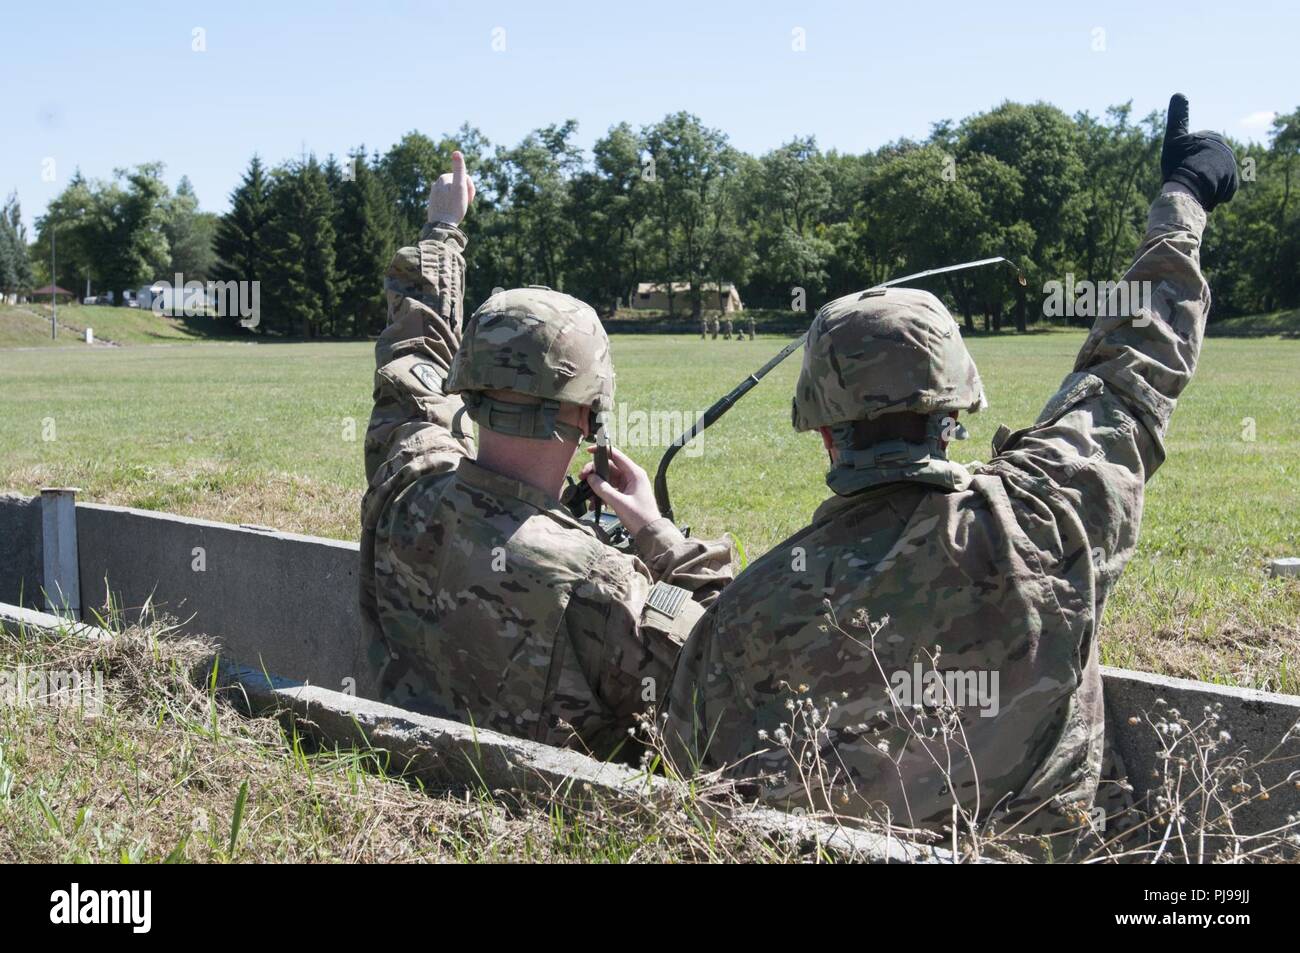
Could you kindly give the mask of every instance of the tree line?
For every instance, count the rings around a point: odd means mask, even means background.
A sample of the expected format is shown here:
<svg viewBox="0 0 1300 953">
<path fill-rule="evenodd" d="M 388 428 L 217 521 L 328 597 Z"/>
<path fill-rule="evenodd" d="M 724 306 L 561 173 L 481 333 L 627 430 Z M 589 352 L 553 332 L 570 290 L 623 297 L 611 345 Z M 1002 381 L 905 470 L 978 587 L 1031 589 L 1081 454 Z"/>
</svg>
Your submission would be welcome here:
<svg viewBox="0 0 1300 953">
<path fill-rule="evenodd" d="M 11 193 L 0 211 L 0 298 L 32 288 L 34 277 L 26 234 L 26 229 L 22 221 L 21 207 L 16 193 Z"/>
<path fill-rule="evenodd" d="M 694 314 L 711 305 L 708 286 L 735 281 L 749 307 L 812 310 L 823 301 L 900 274 L 978 257 L 1005 255 L 1020 263 L 1029 281 L 1024 289 L 992 270 L 953 275 L 935 285 L 969 328 L 1024 327 L 1043 317 L 1041 289 L 1048 281 L 1117 279 L 1143 233 L 1148 202 L 1160 186 L 1161 113 L 1135 118 L 1129 105 L 1070 116 L 1050 104 L 1006 103 L 958 122 L 938 121 L 924 140 L 899 140 L 862 155 L 820 149 L 813 137 L 798 137 L 758 157 L 734 148 L 725 134 L 683 111 L 639 129 L 622 122 L 583 153 L 573 120 L 534 130 L 513 148 L 494 144 L 468 124 L 436 140 L 412 131 L 383 154 L 358 147 L 341 159 L 306 155 L 269 169 L 254 155 L 220 220 L 200 210 L 186 180 L 170 195 L 156 163 L 118 172 L 110 182 L 89 182 L 78 174 L 38 221 L 31 259 L 48 262 L 49 234 L 58 230 L 58 284 L 126 288 L 180 271 L 187 279 L 260 280 L 263 332 L 338 337 L 378 333 L 385 320 L 381 272 L 396 248 L 414 241 L 424 220 L 429 182 L 450 167 L 450 151 L 461 149 L 480 192 L 468 219 L 469 307 L 499 288 L 536 283 L 573 293 L 606 314 L 629 302 L 639 282 L 664 283 L 677 311 Z M 1300 167 L 1300 109 L 1275 118 L 1265 144 L 1233 142 L 1244 175 L 1239 197 L 1213 217 L 1201 258 L 1215 294 L 1215 316 L 1300 306 L 1300 204 L 1293 200 L 1292 179 Z"/>
</svg>

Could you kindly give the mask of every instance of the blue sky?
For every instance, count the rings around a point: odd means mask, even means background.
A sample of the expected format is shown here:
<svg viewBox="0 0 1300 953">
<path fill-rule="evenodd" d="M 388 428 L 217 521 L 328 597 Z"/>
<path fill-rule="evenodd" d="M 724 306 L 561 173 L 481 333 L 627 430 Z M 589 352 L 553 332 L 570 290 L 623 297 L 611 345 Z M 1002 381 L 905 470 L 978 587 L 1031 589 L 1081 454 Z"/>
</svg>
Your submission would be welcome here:
<svg viewBox="0 0 1300 953">
<path fill-rule="evenodd" d="M 0 79 L 4 103 L 0 192 L 18 189 L 28 227 L 77 166 L 89 177 L 109 177 L 115 167 L 161 159 L 171 185 L 188 174 L 204 208 L 220 212 L 254 151 L 273 164 L 307 151 L 341 154 L 358 144 L 385 149 L 411 128 L 435 137 L 469 120 L 494 142 L 513 144 L 532 128 L 575 117 L 585 147 L 618 120 L 643 125 L 681 108 L 695 113 L 746 151 L 761 152 L 797 135 L 814 134 L 822 146 L 861 152 L 902 136 L 923 137 L 934 120 L 963 117 L 1006 100 L 1047 100 L 1072 113 L 1132 100 L 1138 116 L 1163 107 L 1174 90 L 1189 95 L 1193 128 L 1216 128 L 1242 138 L 1263 139 L 1270 114 L 1300 106 L 1300 74 L 1293 46 L 1300 33 L 1300 5 L 1294 2 L 1072 3 L 1014 2 L 716 3 L 657 0 L 653 3 L 497 2 L 262 3 L 21 3 L 6 9 Z M 206 51 L 193 51 L 195 29 L 201 30 Z M 805 50 L 794 50 L 796 29 L 803 30 Z M 51 158 L 55 180 L 43 180 Z"/>
</svg>

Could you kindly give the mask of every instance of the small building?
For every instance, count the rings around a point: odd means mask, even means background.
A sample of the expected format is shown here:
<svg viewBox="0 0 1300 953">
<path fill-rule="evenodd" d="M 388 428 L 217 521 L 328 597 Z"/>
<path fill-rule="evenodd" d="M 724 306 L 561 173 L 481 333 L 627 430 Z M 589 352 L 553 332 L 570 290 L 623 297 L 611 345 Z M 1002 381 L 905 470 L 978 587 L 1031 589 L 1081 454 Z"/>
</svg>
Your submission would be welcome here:
<svg viewBox="0 0 1300 953">
<path fill-rule="evenodd" d="M 730 282 L 707 282 L 700 285 L 702 306 L 706 310 L 716 310 L 727 313 L 743 310 L 743 304 L 735 285 Z M 670 310 L 669 297 L 669 285 L 665 283 L 640 282 L 629 306 L 635 310 Z M 685 281 L 671 282 L 673 312 L 690 311 L 690 283 Z"/>
<path fill-rule="evenodd" d="M 43 300 L 48 300 L 56 296 L 61 300 L 67 301 L 75 298 L 75 293 L 54 284 L 52 284 L 39 288 L 31 289 L 28 293 L 28 300 L 34 302 L 39 302 Z"/>
</svg>

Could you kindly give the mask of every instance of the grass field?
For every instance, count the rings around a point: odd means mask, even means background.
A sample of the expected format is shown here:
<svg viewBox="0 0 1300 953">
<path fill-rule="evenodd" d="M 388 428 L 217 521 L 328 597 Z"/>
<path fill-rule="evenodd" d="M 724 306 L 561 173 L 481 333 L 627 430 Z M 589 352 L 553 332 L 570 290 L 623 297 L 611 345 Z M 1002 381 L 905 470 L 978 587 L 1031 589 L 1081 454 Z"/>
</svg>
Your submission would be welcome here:
<svg viewBox="0 0 1300 953">
<path fill-rule="evenodd" d="M 30 493 L 47 484 L 79 485 L 83 498 L 355 540 L 361 484 L 361 448 L 369 409 L 371 346 L 363 343 L 269 344 L 214 343 L 201 346 L 0 350 L 0 488 Z M 1300 340 L 1211 339 L 1197 377 L 1179 407 L 1169 438 L 1169 460 L 1150 486 L 1140 548 L 1107 609 L 1102 645 L 1105 662 L 1129 667 L 1300 693 L 1300 583 L 1266 577 L 1268 558 L 1299 553 L 1300 389 Z M 827 493 L 822 481 L 825 459 L 816 436 L 794 434 L 789 425 L 789 399 L 800 358 L 793 357 L 705 435 L 700 457 L 679 456 L 669 479 L 678 518 L 705 535 L 731 530 L 752 560 L 802 524 Z M 702 409 L 778 349 L 785 338 L 703 342 L 693 336 L 622 336 L 614 339 L 619 399 L 632 410 L 689 411 Z M 1027 425 L 1068 370 L 1082 336 L 1066 331 L 976 338 L 971 340 L 993 407 L 968 421 L 973 439 L 955 451 L 957 459 L 983 459 L 996 424 Z M 649 469 L 657 462 L 662 446 L 628 446 L 628 451 Z M 118 334 L 132 333 L 125 309 L 95 309 L 120 312 L 97 320 L 119 319 Z M 140 332 L 137 341 L 186 330 L 171 328 Z"/>
<path fill-rule="evenodd" d="M 96 343 L 102 346 L 177 343 L 195 343 L 210 339 L 210 327 L 205 327 L 198 318 L 188 325 L 185 319 L 176 320 L 154 315 L 151 311 L 125 307 L 66 305 L 59 305 L 57 316 L 59 327 L 58 335 L 52 338 L 50 325 L 51 307 L 48 303 L 14 305 L 0 304 L 0 347 L 84 347 L 84 329 L 92 328 Z"/>
</svg>

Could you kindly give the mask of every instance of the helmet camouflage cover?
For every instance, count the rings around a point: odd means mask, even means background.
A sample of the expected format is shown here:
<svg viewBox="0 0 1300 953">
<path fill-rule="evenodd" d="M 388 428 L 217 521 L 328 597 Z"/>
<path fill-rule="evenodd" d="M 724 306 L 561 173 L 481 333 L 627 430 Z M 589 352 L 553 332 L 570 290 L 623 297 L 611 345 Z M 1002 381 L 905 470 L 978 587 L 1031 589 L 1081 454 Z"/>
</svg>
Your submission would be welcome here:
<svg viewBox="0 0 1300 953">
<path fill-rule="evenodd" d="M 592 437 L 597 426 L 597 415 L 612 409 L 614 377 L 608 338 L 593 308 L 572 296 L 538 285 L 494 293 L 472 314 L 448 374 L 447 393 L 462 393 L 470 416 L 480 426 L 511 435 L 544 439 L 573 430 L 554 420 L 561 403 L 590 406 L 591 413 L 583 435 Z M 483 391 L 500 390 L 536 399 L 523 404 L 492 399 Z"/>
<path fill-rule="evenodd" d="M 954 318 L 933 294 L 918 289 L 892 288 L 853 293 L 828 303 L 819 310 L 811 325 L 793 403 L 792 420 L 797 431 L 834 426 L 893 413 L 908 412 L 930 415 L 956 410 L 977 411 L 986 405 L 982 382 Z"/>
</svg>

